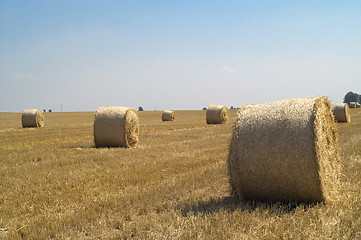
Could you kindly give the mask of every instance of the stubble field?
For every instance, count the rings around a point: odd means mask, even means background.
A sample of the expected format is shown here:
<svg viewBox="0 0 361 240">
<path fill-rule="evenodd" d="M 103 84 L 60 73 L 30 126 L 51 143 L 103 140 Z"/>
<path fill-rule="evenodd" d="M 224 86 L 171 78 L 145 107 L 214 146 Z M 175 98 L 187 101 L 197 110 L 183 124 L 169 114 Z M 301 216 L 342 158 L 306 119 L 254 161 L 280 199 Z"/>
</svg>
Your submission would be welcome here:
<svg viewBox="0 0 361 240">
<path fill-rule="evenodd" d="M 230 111 L 230 120 L 225 125 L 206 125 L 205 111 L 176 111 L 176 120 L 172 122 L 161 122 L 161 112 L 138 112 L 141 131 L 139 144 L 133 148 L 94 148 L 93 129 L 94 112 L 64 113 L 45 113 L 45 128 L 24 130 L 21 126 L 21 113 L 0 113 L 0 239 L 214 239 L 361 239 L 361 110 L 351 109 L 351 124 L 338 123 L 340 153 L 343 166 L 342 173 L 342 187 L 339 199 L 331 203 L 314 205 L 296 204 L 267 203 L 236 200 L 229 195 L 226 162 L 232 125 L 236 116 L 236 111 Z"/>
</svg>

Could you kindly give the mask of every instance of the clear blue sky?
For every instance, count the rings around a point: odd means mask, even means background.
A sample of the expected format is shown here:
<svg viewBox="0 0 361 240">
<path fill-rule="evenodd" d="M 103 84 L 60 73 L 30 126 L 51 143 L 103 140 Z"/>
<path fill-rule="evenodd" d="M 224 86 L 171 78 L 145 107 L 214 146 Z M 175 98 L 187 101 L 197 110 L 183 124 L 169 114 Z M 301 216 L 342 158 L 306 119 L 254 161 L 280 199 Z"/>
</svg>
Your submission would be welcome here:
<svg viewBox="0 0 361 240">
<path fill-rule="evenodd" d="M 342 102 L 343 96 L 349 91 L 361 93 L 361 0 L 251 0 L 247 1 L 191 0 L 123 0 L 42 0 L 21 1 L 13 0 L 0 0 L 0 112 L 8 111 L 17 112 L 27 108 L 49 109 L 60 111 L 61 103 L 64 111 L 92 111 L 101 106 L 115 106 L 142 107 L 146 110 L 181 109 L 200 109 L 211 104 L 220 104 L 228 107 L 262 103 L 288 98 L 327 95 L 334 103 Z"/>
</svg>

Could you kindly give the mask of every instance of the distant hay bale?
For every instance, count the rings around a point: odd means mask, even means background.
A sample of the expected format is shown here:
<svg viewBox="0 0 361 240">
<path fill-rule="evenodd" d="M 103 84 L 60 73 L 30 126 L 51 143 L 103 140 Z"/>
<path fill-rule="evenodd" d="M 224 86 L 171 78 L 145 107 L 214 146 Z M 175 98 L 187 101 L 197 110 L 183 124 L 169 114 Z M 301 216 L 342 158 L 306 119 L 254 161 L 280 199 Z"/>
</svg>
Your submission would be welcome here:
<svg viewBox="0 0 361 240">
<path fill-rule="evenodd" d="M 23 128 L 34 127 L 43 127 L 45 123 L 44 118 L 43 112 L 41 110 L 35 109 L 25 109 L 22 114 L 22 124 Z"/>
<path fill-rule="evenodd" d="M 172 121 L 176 118 L 175 117 L 174 111 L 166 110 L 164 112 L 163 110 L 162 117 L 162 121 Z"/>
<path fill-rule="evenodd" d="M 209 106 L 206 112 L 206 118 L 207 124 L 222 124 L 227 122 L 228 118 L 228 110 L 225 106 L 217 105 L 209 105 Z"/>
<path fill-rule="evenodd" d="M 356 108 L 357 105 L 356 102 L 350 102 L 349 105 L 350 108 Z"/>
<path fill-rule="evenodd" d="M 340 162 L 338 152 L 336 125 L 334 121 L 329 100 L 325 97 L 313 98 L 290 99 L 261 105 L 243 106 L 239 111 L 233 130 L 227 163 L 230 184 L 234 195 L 242 199 L 268 201 L 281 201 L 312 202 L 329 201 L 338 197 L 340 173 Z"/>
<path fill-rule="evenodd" d="M 335 120 L 335 121 L 340 122 L 346 122 L 346 123 L 350 122 L 350 117 L 348 104 L 344 103 L 340 104 L 336 104 L 332 105 L 332 109 Z"/>
<path fill-rule="evenodd" d="M 360 108 L 361 106 L 361 104 L 360 103 L 356 103 L 356 108 Z"/>
<path fill-rule="evenodd" d="M 129 147 L 134 146 L 138 142 L 139 134 L 139 124 L 138 117 L 136 112 L 134 108 L 120 107 L 100 107 L 97 111 L 95 115 L 94 124 L 94 140 L 96 147 Z"/>
</svg>

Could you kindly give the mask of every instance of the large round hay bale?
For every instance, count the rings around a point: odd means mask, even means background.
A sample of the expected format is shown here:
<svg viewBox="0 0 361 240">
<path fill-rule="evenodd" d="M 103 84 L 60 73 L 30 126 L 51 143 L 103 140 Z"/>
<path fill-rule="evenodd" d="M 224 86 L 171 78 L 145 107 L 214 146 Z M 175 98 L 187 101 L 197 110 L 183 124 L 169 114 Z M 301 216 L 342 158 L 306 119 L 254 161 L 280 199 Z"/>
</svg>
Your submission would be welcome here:
<svg viewBox="0 0 361 240">
<path fill-rule="evenodd" d="M 136 112 L 134 108 L 120 107 L 100 107 L 97 111 L 95 115 L 94 126 L 94 140 L 96 147 L 129 147 L 134 146 L 138 142 L 139 134 L 139 126 L 138 117 Z"/>
<path fill-rule="evenodd" d="M 350 122 L 350 117 L 348 104 L 344 103 L 340 104 L 336 104 L 332 105 L 333 114 L 334 114 L 335 121 L 340 122 Z"/>
<path fill-rule="evenodd" d="M 162 117 L 162 121 L 172 121 L 176 118 L 175 117 L 174 111 L 166 110 L 164 112 L 163 110 Z"/>
<path fill-rule="evenodd" d="M 292 99 L 259 105 L 245 106 L 240 109 L 234 127 L 231 140 L 229 154 L 227 162 L 230 184 L 234 195 L 247 200 L 312 202 L 327 201 L 337 198 L 338 194 L 340 171 L 340 162 L 338 152 L 336 125 L 334 121 L 329 100 L 325 97 L 311 98 Z"/>
<path fill-rule="evenodd" d="M 360 108 L 361 106 L 361 104 L 360 103 L 356 103 L 356 108 Z"/>
<path fill-rule="evenodd" d="M 356 102 L 350 102 L 349 105 L 350 108 L 356 108 L 357 105 Z"/>
<path fill-rule="evenodd" d="M 209 106 L 206 113 L 206 118 L 207 124 L 222 124 L 227 122 L 228 118 L 228 110 L 225 106 L 217 105 L 209 105 Z"/>
<path fill-rule="evenodd" d="M 32 127 L 43 127 L 45 123 L 44 118 L 43 112 L 41 110 L 35 109 L 25 109 L 22 114 L 22 124 L 23 128 Z"/>
</svg>

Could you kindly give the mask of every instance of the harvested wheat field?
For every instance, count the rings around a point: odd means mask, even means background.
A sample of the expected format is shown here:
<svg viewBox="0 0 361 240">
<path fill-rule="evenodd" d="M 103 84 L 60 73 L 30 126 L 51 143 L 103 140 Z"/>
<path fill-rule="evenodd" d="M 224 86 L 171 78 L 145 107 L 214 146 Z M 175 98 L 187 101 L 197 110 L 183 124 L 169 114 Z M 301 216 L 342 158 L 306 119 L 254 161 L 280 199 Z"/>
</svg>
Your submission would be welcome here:
<svg viewBox="0 0 361 240">
<path fill-rule="evenodd" d="M 138 112 L 140 134 L 138 143 L 133 148 L 95 148 L 93 134 L 94 112 L 66 113 L 43 113 L 47 124 L 42 128 L 22 128 L 21 113 L 0 113 L 0 239 L 197 239 L 361 239 L 361 158 L 361 109 L 350 109 L 351 120 L 349 124 L 337 123 L 340 160 L 342 165 L 340 194 L 335 201 L 319 204 L 271 203 L 241 200 L 231 198 L 226 165 L 232 128 L 237 112 L 230 109 L 228 123 L 219 125 L 208 125 L 205 120 L 207 111 L 177 111 L 177 122 L 162 122 L 159 117 L 161 112 Z"/>
</svg>

